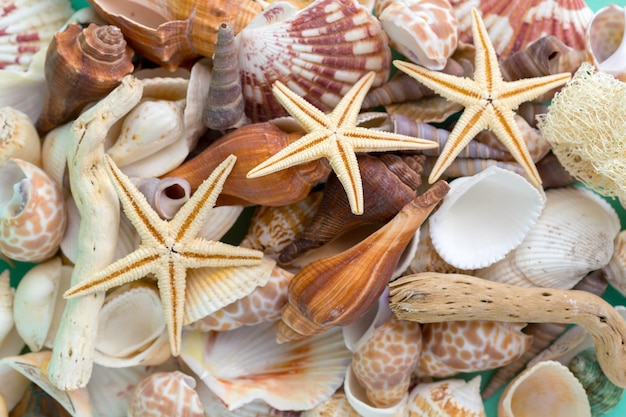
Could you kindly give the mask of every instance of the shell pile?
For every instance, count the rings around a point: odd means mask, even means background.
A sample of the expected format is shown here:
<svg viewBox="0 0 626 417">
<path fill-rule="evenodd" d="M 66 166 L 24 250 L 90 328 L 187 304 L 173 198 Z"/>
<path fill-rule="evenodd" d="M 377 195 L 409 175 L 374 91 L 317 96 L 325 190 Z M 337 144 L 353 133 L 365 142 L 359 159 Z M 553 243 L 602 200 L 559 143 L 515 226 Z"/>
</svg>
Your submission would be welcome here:
<svg viewBox="0 0 626 417">
<path fill-rule="evenodd" d="M 0 416 L 63 415 L 86 417 L 161 416 L 487 416 L 478 378 L 466 374 L 532 362 L 507 385 L 497 416 L 555 415 L 600 416 L 619 404 L 625 383 L 611 371 L 605 376 L 593 349 L 571 360 L 582 341 L 595 337 L 594 329 L 581 325 L 533 360 L 530 350 L 543 350 L 557 335 L 540 338 L 530 319 L 546 312 L 554 323 L 577 323 L 563 304 L 516 304 L 492 316 L 403 319 L 393 304 L 394 285 L 421 274 L 441 274 L 459 283 L 464 274 L 485 282 L 487 290 L 552 295 L 585 293 L 585 278 L 603 271 L 623 294 L 626 252 L 617 210 L 597 194 L 625 198 L 624 155 L 614 137 L 625 127 L 626 9 L 615 4 L 594 14 L 583 0 L 528 0 L 514 7 L 505 0 L 313 0 L 271 1 L 249 0 L 88 0 L 90 7 L 75 11 L 67 0 L 0 0 Z M 612 116 L 570 129 L 594 137 L 594 154 L 604 172 L 581 154 L 561 156 L 567 131 L 559 115 L 581 113 L 571 97 L 584 76 L 511 109 L 510 124 L 495 110 L 488 116 L 507 128 L 474 132 L 439 178 L 428 180 L 438 159 L 454 142 L 457 113 L 474 107 L 463 97 L 456 103 L 394 68 L 392 55 L 441 78 L 463 86 L 485 83 L 485 65 L 500 65 L 504 84 L 581 71 L 606 77 L 601 112 L 585 111 L 585 118 Z M 539 176 L 531 178 L 501 138 L 518 129 Z M 468 307 L 490 311 L 493 300 L 467 287 Z M 249 174 L 273 156 L 278 169 L 264 176 Z M 495 90 L 483 107 L 506 99 Z M 348 196 L 360 195 L 362 210 L 356 212 Z M 445 308 L 446 285 L 437 290 Z M 300 154 L 302 163 L 280 162 Z M 595 359 L 593 384 L 587 374 Z M 608 320 L 624 321 L 617 311 Z M 559 107 L 550 114 L 552 97 Z"/>
</svg>

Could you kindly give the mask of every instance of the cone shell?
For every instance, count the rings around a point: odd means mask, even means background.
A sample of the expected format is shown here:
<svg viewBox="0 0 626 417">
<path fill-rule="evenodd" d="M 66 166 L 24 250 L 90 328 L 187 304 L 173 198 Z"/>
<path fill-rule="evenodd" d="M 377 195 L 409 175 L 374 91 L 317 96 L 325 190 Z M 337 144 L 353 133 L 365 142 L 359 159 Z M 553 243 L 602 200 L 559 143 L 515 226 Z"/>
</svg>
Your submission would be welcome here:
<svg viewBox="0 0 626 417">
<path fill-rule="evenodd" d="M 431 217 L 429 223 L 433 246 L 445 261 L 456 268 L 470 270 L 487 266 L 501 259 L 520 243 L 538 219 L 544 204 L 544 197 L 533 185 L 520 175 L 498 167 L 491 167 L 473 176 L 458 178 L 450 183 L 451 190 L 441 205 Z"/>
<path fill-rule="evenodd" d="M 612 4 L 601 9 L 596 12 L 589 23 L 586 34 L 586 50 L 588 59 L 601 71 L 612 75 L 621 81 L 626 82 L 626 38 L 625 34 L 626 24 L 626 7 L 619 6 L 616 4 Z"/>
<path fill-rule="evenodd" d="M 187 332 L 183 334 L 181 358 L 226 405 L 230 409 L 234 409 L 259 398 L 278 410 L 303 410 L 312 408 L 333 394 L 342 383 L 350 360 L 350 352 L 345 348 L 340 330 L 336 329 L 329 331 L 322 335 L 280 345 L 275 342 L 276 334 L 276 326 L 274 322 L 217 333 Z"/>
<path fill-rule="evenodd" d="M 543 416 L 568 417 L 572 416 L 585 417 L 591 417 L 590 405 L 584 388 L 568 368 L 556 361 L 542 361 L 527 369 L 512 380 L 507 386 L 500 398 L 498 405 L 498 417 L 530 417 Z"/>
<path fill-rule="evenodd" d="M 507 323 L 494 321 L 456 321 L 452 322 L 427 323 L 422 326 L 423 342 L 422 352 L 416 371 L 419 375 L 438 377 L 452 376 L 462 372 L 472 372 L 498 368 L 515 360 L 525 352 L 530 346 L 532 339 L 520 331 L 526 324 Z"/>
<path fill-rule="evenodd" d="M 467 0 L 450 0 L 459 23 L 459 39 L 464 42 L 472 43 L 471 20 L 470 7 L 477 7 L 481 15 L 499 58 L 505 58 L 517 51 L 522 50 L 530 43 L 546 35 L 553 35 L 557 37 L 570 47 L 580 50 L 584 49 L 585 41 L 585 30 L 593 13 L 584 0 L 527 0 L 513 4 L 502 0 L 491 1 L 485 0 L 474 2 Z"/>
<path fill-rule="evenodd" d="M 271 5 L 252 21 L 237 37 L 246 115 L 254 122 L 265 121 L 288 114 L 271 93 L 272 83 L 279 80 L 323 112 L 329 112 L 353 85 L 369 71 L 376 72 L 373 86 L 379 86 L 387 79 L 390 69 L 391 52 L 388 46 L 388 40 L 379 22 L 370 11 L 355 0 L 318 0 L 300 11 L 286 3 L 277 2 Z"/>
<path fill-rule="evenodd" d="M 39 166 L 41 165 L 41 145 L 39 135 L 29 117 L 21 111 L 9 106 L 0 107 L 0 166 L 10 158 L 15 158 L 24 160 L 32 164 Z"/>
<path fill-rule="evenodd" d="M 620 229 L 620 222 L 614 209 L 603 199 L 589 190 L 577 186 L 546 190 L 546 203 L 542 213 L 537 222 L 515 250 L 511 251 L 503 260 L 476 272 L 477 276 L 494 281 L 505 282 L 515 285 L 529 287 L 533 286 L 566 289 L 570 289 L 588 273 L 601 268 L 608 264 L 614 251 L 614 240 Z"/>
<path fill-rule="evenodd" d="M 160 417 L 171 416 L 204 417 L 204 410 L 199 397 L 195 390 L 196 382 L 194 378 L 179 371 L 154 373 L 148 376 L 137 386 L 132 396 L 128 409 L 127 417 L 146 417 L 151 416 Z"/>
<path fill-rule="evenodd" d="M 392 47 L 411 61 L 432 70 L 440 70 L 444 68 L 447 60 L 456 49 L 458 38 L 458 24 L 456 16 L 450 2 L 446 0 L 376 0 L 374 11 L 380 21 L 385 32 L 390 39 L 390 43 Z"/>
<path fill-rule="evenodd" d="M 10 159 L 0 167 L 0 252 L 14 260 L 29 262 L 38 262 L 49 258 L 58 250 L 66 224 L 66 213 L 60 188 L 45 172 L 33 164 L 17 159 Z"/>
<path fill-rule="evenodd" d="M 482 401 L 480 397 L 480 387 L 481 377 L 477 376 L 469 381 L 465 381 L 460 379 L 450 379 L 429 383 L 420 383 L 411 391 L 408 402 L 408 417 L 431 416 L 460 417 L 486 417 L 486 415 Z"/>
</svg>

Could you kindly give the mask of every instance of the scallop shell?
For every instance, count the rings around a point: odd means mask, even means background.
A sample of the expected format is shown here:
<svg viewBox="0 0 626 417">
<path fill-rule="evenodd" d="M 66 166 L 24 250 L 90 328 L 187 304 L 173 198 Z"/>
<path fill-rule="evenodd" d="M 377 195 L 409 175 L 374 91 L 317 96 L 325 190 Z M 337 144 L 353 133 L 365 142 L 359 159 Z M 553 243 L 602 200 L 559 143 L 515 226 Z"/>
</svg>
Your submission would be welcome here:
<svg viewBox="0 0 626 417">
<path fill-rule="evenodd" d="M 608 264 L 614 251 L 614 241 L 621 228 L 616 212 L 609 203 L 591 191 L 575 186 L 546 190 L 546 204 L 537 222 L 518 246 L 500 261 L 475 273 L 482 278 L 527 287 L 544 287 L 570 289 L 588 273 L 601 268 Z"/>
<path fill-rule="evenodd" d="M 36 53 L 40 50 L 45 50 L 56 31 L 69 19 L 73 12 L 71 4 L 68 0 L 54 0 L 43 3 L 37 0 L 5 1 L 0 12 L 0 43 L 2 51 L 0 58 L 0 70 L 27 71 Z"/>
<path fill-rule="evenodd" d="M 273 84 L 278 79 L 323 112 L 329 112 L 355 83 L 369 71 L 375 71 L 374 87 L 380 85 L 389 77 L 391 52 L 388 46 L 388 40 L 378 20 L 364 7 L 355 0 L 317 0 L 304 9 L 298 10 L 287 3 L 273 3 L 245 27 L 237 36 L 243 92 L 245 101 L 245 113 L 253 122 L 264 121 L 288 114 L 270 92 Z"/>
<path fill-rule="evenodd" d="M 582 50 L 585 46 L 585 29 L 594 12 L 587 5 L 584 0 L 526 0 L 522 2 L 511 3 L 505 0 L 480 0 L 476 2 L 468 0 L 450 0 L 459 23 L 459 39 L 464 42 L 471 43 L 472 39 L 470 9 L 475 6 L 480 12 L 497 54 L 499 58 L 505 58 L 517 51 L 522 50 L 530 43 L 546 35 L 554 35 L 567 45 L 575 49 Z"/>
<path fill-rule="evenodd" d="M 620 6 L 616 4 L 612 4 L 600 9 L 596 12 L 587 26 L 586 39 L 586 50 L 588 59 L 601 71 L 612 75 L 621 81 L 626 82 L 626 38 L 625 34 L 626 22 L 626 7 Z"/>
<path fill-rule="evenodd" d="M 275 340 L 277 327 L 275 323 L 267 323 L 223 332 L 187 332 L 183 334 L 181 357 L 184 362 L 231 410 L 260 398 L 271 406 L 280 410 L 303 410 L 312 408 L 333 394 L 342 383 L 350 360 L 350 352 L 345 348 L 340 329 L 333 329 L 321 335 L 278 345 Z"/>
<path fill-rule="evenodd" d="M 545 200 L 542 194 L 529 182 L 523 177 L 507 170 L 491 166 L 475 176 L 458 178 L 450 183 L 451 190 L 441 205 L 432 215 L 429 222 L 431 236 L 433 245 L 441 257 L 449 264 L 457 268 L 469 270 L 487 266 L 503 258 L 510 251 L 517 246 L 531 229 L 541 214 Z"/>
<path fill-rule="evenodd" d="M 27 262 L 38 262 L 49 258 L 58 250 L 66 224 L 66 212 L 60 188 L 45 172 L 33 164 L 17 159 L 11 159 L 0 166 L 0 252 L 12 259 Z"/>
<path fill-rule="evenodd" d="M 448 379 L 436 382 L 428 383 L 420 383 L 411 391 L 408 402 L 408 417 L 431 416 L 460 417 L 486 417 L 485 410 L 480 395 L 480 389 L 481 377 L 477 376 L 468 381 L 457 379 Z"/>
<path fill-rule="evenodd" d="M 204 417 L 204 409 L 195 390 L 196 382 L 194 378 L 179 371 L 154 373 L 148 376 L 137 386 L 132 396 L 127 413 L 127 417 L 144 417 L 153 416 L 162 417 L 171 416 Z"/>
<path fill-rule="evenodd" d="M 531 417 L 542 416 L 569 417 L 573 416 L 582 417 L 591 417 L 590 405 L 585 390 L 581 384 L 567 367 L 555 361 L 541 361 L 521 373 L 510 382 L 501 396 L 498 405 L 498 417 Z"/>
<path fill-rule="evenodd" d="M 390 43 L 392 47 L 411 61 L 432 70 L 440 70 L 444 68 L 447 60 L 456 49 L 458 38 L 458 24 L 456 16 L 448 0 L 376 0 L 374 10 L 376 15 L 380 21 L 385 32 L 390 39 Z"/>
<path fill-rule="evenodd" d="M 27 115 L 21 111 L 11 107 L 10 106 L 0 107 L 0 165 L 4 164 L 8 159 L 13 158 L 21 159 L 38 166 L 41 166 L 41 145 L 39 136 L 33 124 Z"/>
</svg>

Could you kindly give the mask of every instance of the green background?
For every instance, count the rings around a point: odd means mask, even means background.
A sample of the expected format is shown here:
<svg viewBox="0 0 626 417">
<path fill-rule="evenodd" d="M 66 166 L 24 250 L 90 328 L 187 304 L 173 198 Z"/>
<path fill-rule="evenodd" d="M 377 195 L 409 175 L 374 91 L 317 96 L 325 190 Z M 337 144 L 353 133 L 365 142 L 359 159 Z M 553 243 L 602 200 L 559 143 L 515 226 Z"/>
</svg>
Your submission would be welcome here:
<svg viewBox="0 0 626 417">
<path fill-rule="evenodd" d="M 12 284 L 15 286 L 21 277 L 33 264 L 15 262 L 15 269 L 10 268 Z M 614 289 L 610 288 L 603 297 L 614 305 L 626 305 L 626 299 Z M 587 3 L 592 9 L 597 10 L 607 5 L 616 4 L 626 6 L 626 0 L 613 1 L 605 0 L 588 0 Z M 489 417 L 496 417 L 496 411 L 498 395 L 485 402 L 485 406 Z M 609 414 L 606 415 L 609 417 L 621 417 L 626 416 L 626 399 L 623 399 L 618 407 Z M 622 229 L 626 228 L 626 212 L 617 201 L 610 201 L 620 216 L 622 223 Z M 75 9 L 89 6 L 86 0 L 72 0 L 72 4 Z M 0 260 L 0 272 L 9 266 Z M 483 384 L 487 381 L 487 376 L 491 373 L 483 372 Z M 468 378 L 474 375 L 467 375 Z"/>
</svg>

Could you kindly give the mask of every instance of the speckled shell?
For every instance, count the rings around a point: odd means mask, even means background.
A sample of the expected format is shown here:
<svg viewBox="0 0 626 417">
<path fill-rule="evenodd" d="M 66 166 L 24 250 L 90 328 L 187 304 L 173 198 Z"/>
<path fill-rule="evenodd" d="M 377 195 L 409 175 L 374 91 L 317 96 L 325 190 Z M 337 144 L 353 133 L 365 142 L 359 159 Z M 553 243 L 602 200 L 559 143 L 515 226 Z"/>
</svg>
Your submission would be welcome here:
<svg viewBox="0 0 626 417">
<path fill-rule="evenodd" d="M 481 376 L 476 376 L 471 381 L 466 381 L 459 379 L 450 379 L 429 383 L 420 383 L 410 392 L 408 403 L 408 417 L 432 416 L 451 417 L 487 417 L 480 396 L 480 386 Z"/>
<path fill-rule="evenodd" d="M 252 0 L 226 0 L 208 1 L 199 3 L 192 0 L 144 0 L 120 3 L 113 0 L 89 0 L 90 4 L 104 20 L 113 25 L 120 27 L 129 43 L 138 53 L 159 65 L 171 70 L 200 56 L 211 57 L 215 50 L 218 26 L 227 21 L 237 33 L 251 21 L 263 8 L 260 4 Z"/>
<path fill-rule="evenodd" d="M 430 69 L 437 70 L 443 69 L 447 60 L 457 47 L 458 35 L 458 24 L 456 16 L 448 0 L 376 0 L 374 10 L 376 15 L 381 22 L 383 28 L 390 39 L 391 46 L 411 61 Z"/>
<path fill-rule="evenodd" d="M 596 12 L 589 23 L 586 34 L 586 51 L 588 59 L 601 71 L 612 75 L 621 81 L 626 82 L 626 38 L 625 34 L 626 24 L 626 7 L 619 6 L 616 4 L 612 4 L 601 9 Z"/>
<path fill-rule="evenodd" d="M 459 23 L 459 39 L 464 42 L 472 42 L 470 7 L 477 7 L 480 12 L 499 59 L 504 58 L 516 51 L 524 49 L 528 44 L 546 35 L 553 35 L 559 38 L 567 45 L 575 49 L 584 49 L 585 41 L 585 30 L 593 13 L 584 0 L 525 0 L 521 2 L 512 3 L 506 0 L 481 0 L 474 2 L 467 0 L 450 0 Z"/>
<path fill-rule="evenodd" d="M 388 40 L 379 22 L 370 11 L 355 0 L 318 0 L 300 11 L 286 3 L 274 3 L 253 20 L 237 37 L 246 115 L 254 122 L 263 121 L 288 114 L 271 93 L 273 83 L 279 80 L 322 111 L 329 112 L 356 82 L 369 71 L 374 71 L 376 75 L 373 86 L 380 86 L 387 78 L 390 71 L 391 52 L 388 46 Z"/>
<path fill-rule="evenodd" d="M 179 371 L 155 373 L 147 377 L 138 385 L 133 393 L 127 412 L 127 417 L 162 417 L 171 416 L 204 417 L 204 409 L 198 395 L 195 390 L 196 383 L 194 378 Z"/>
<path fill-rule="evenodd" d="M 14 260 L 29 262 L 39 262 L 49 258 L 58 250 L 66 224 L 66 212 L 60 188 L 45 172 L 33 164 L 17 159 L 10 159 L 0 167 L 0 252 Z"/>
</svg>

